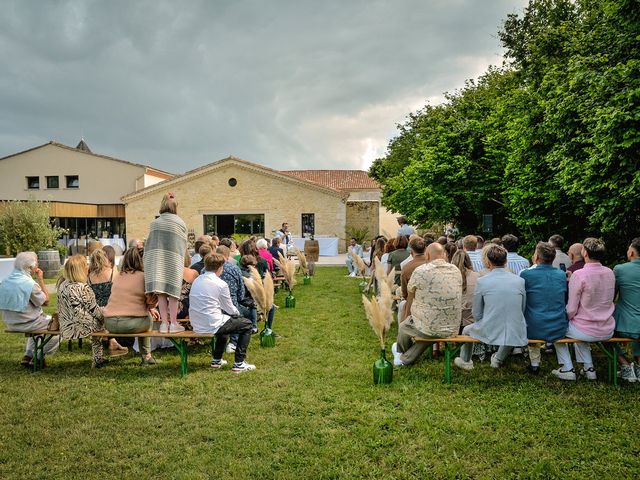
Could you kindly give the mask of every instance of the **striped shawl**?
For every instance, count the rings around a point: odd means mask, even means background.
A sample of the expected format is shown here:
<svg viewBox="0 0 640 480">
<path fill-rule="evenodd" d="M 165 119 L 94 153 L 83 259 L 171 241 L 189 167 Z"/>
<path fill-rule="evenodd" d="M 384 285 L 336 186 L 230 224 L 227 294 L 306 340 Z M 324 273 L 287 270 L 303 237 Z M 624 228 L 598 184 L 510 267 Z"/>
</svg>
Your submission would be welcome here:
<svg viewBox="0 0 640 480">
<path fill-rule="evenodd" d="M 163 213 L 151 223 L 149 235 L 145 242 L 143 259 L 144 265 L 145 293 L 151 293 L 166 294 L 176 298 L 180 298 L 183 276 L 184 261 L 187 244 L 187 230 L 184 221 L 175 214 Z"/>
</svg>

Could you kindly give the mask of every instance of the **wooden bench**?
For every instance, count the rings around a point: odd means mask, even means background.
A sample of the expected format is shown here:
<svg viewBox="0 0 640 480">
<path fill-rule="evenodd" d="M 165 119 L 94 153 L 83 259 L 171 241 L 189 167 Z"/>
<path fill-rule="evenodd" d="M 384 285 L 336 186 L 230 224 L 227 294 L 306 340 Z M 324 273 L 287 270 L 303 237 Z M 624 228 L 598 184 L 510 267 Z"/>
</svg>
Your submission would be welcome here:
<svg viewBox="0 0 640 480">
<path fill-rule="evenodd" d="M 187 345 L 185 340 L 199 338 L 211 338 L 211 344 L 212 352 L 215 345 L 215 334 L 197 333 L 191 331 L 187 331 L 176 333 L 161 333 L 157 331 L 150 331 L 130 334 L 112 333 L 105 330 L 100 332 L 96 332 L 90 335 L 90 337 L 106 338 L 111 337 L 122 337 L 139 338 L 143 337 L 158 338 L 167 338 L 174 344 L 180 356 L 180 371 L 183 378 L 187 373 Z M 42 368 L 44 353 L 44 346 L 55 336 L 60 334 L 60 331 L 38 330 L 23 332 L 5 330 L 5 333 L 20 333 L 33 338 L 35 347 L 33 367 L 34 372 Z"/>
<path fill-rule="evenodd" d="M 440 343 L 444 344 L 445 363 L 444 382 L 451 385 L 452 371 L 451 364 L 455 356 L 459 351 L 463 343 L 481 343 L 483 342 L 469 336 L 462 335 L 458 335 L 448 338 L 433 339 L 420 337 L 413 337 L 414 342 L 419 343 Z M 618 386 L 617 370 L 618 368 L 618 358 L 613 345 L 610 349 L 604 345 L 607 344 L 626 343 L 634 341 L 634 339 L 628 338 L 612 338 L 606 341 L 592 342 L 607 356 L 608 365 L 607 376 L 608 382 Z M 565 338 L 552 343 L 572 344 L 579 342 L 579 340 Z M 529 339 L 527 345 L 543 345 L 547 343 L 545 340 Z"/>
</svg>

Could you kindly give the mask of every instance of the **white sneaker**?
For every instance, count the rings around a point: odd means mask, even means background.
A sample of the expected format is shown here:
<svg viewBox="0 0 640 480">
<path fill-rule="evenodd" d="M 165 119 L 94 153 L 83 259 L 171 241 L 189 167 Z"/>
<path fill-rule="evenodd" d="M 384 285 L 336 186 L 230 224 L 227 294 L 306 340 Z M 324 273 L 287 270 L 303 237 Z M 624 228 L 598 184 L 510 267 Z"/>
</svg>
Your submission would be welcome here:
<svg viewBox="0 0 640 480">
<path fill-rule="evenodd" d="M 637 377 L 635 372 L 633 363 L 626 365 L 621 365 L 621 367 L 617 374 L 619 378 L 628 382 L 633 383 L 637 381 Z"/>
<path fill-rule="evenodd" d="M 226 347 L 226 353 L 234 353 L 236 350 L 236 345 L 231 343 L 228 343 Z"/>
<path fill-rule="evenodd" d="M 235 362 L 233 368 L 232 366 L 232 371 L 238 373 L 249 371 L 256 370 L 256 366 L 251 364 L 249 364 L 245 361 L 244 361 L 240 364 L 235 364 Z"/>
<path fill-rule="evenodd" d="M 211 368 L 218 369 L 222 368 L 223 366 L 228 364 L 228 362 L 227 361 L 223 359 L 217 360 L 213 359 L 210 365 Z"/>
<path fill-rule="evenodd" d="M 159 329 L 159 333 L 168 333 L 169 331 L 169 324 L 170 323 L 162 321 L 160 326 Z"/>
<path fill-rule="evenodd" d="M 490 360 L 491 366 L 493 368 L 499 368 L 502 366 L 502 362 L 497 358 L 497 352 L 493 353 Z"/>
<path fill-rule="evenodd" d="M 401 359 L 401 354 L 397 349 L 397 343 L 394 342 L 392 345 L 391 350 L 394 358 L 393 363 L 394 366 L 400 366 L 404 365 L 404 364 Z"/>
<path fill-rule="evenodd" d="M 454 360 L 454 365 L 461 369 L 466 370 L 472 370 L 474 367 L 473 361 L 470 361 L 466 362 L 460 357 L 455 357 Z"/>
<path fill-rule="evenodd" d="M 356 277 L 357 275 L 357 274 L 355 271 L 353 272 L 348 276 L 352 277 Z"/>
<path fill-rule="evenodd" d="M 597 378 L 595 369 L 592 366 L 588 369 L 581 368 L 579 372 L 580 376 L 584 377 L 588 380 L 596 380 Z"/>
<path fill-rule="evenodd" d="M 178 323 L 173 323 L 169 325 L 169 332 L 172 333 L 178 333 L 183 332 L 185 331 L 185 327 L 184 327 Z"/>
<path fill-rule="evenodd" d="M 562 380 L 575 381 L 576 379 L 576 375 L 574 369 L 564 371 L 560 368 L 556 369 L 555 369 L 550 373 L 556 377 Z"/>
</svg>

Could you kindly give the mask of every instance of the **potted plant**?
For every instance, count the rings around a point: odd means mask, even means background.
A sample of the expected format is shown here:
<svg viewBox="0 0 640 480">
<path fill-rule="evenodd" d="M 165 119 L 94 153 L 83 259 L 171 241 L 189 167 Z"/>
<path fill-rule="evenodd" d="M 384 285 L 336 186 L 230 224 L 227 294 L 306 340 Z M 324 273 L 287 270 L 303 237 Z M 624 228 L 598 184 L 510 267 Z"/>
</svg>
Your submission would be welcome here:
<svg viewBox="0 0 640 480">
<path fill-rule="evenodd" d="M 296 304 L 296 300 L 292 293 L 293 289 L 296 283 L 295 272 L 296 267 L 295 263 L 291 260 L 289 260 L 281 254 L 279 252 L 279 258 L 281 271 L 283 276 L 285 277 L 285 281 L 288 292 L 288 295 L 285 300 L 285 308 L 295 308 Z"/>
</svg>

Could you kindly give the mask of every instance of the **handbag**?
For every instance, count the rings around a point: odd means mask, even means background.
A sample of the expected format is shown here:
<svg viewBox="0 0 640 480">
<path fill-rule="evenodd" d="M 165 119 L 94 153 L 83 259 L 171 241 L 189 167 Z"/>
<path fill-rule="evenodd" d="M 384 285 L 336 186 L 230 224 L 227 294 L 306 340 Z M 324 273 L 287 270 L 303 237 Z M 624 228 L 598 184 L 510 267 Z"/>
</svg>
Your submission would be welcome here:
<svg viewBox="0 0 640 480">
<path fill-rule="evenodd" d="M 49 331 L 59 331 L 60 329 L 59 317 L 58 313 L 53 313 L 50 321 L 49 322 L 47 329 Z"/>
</svg>

